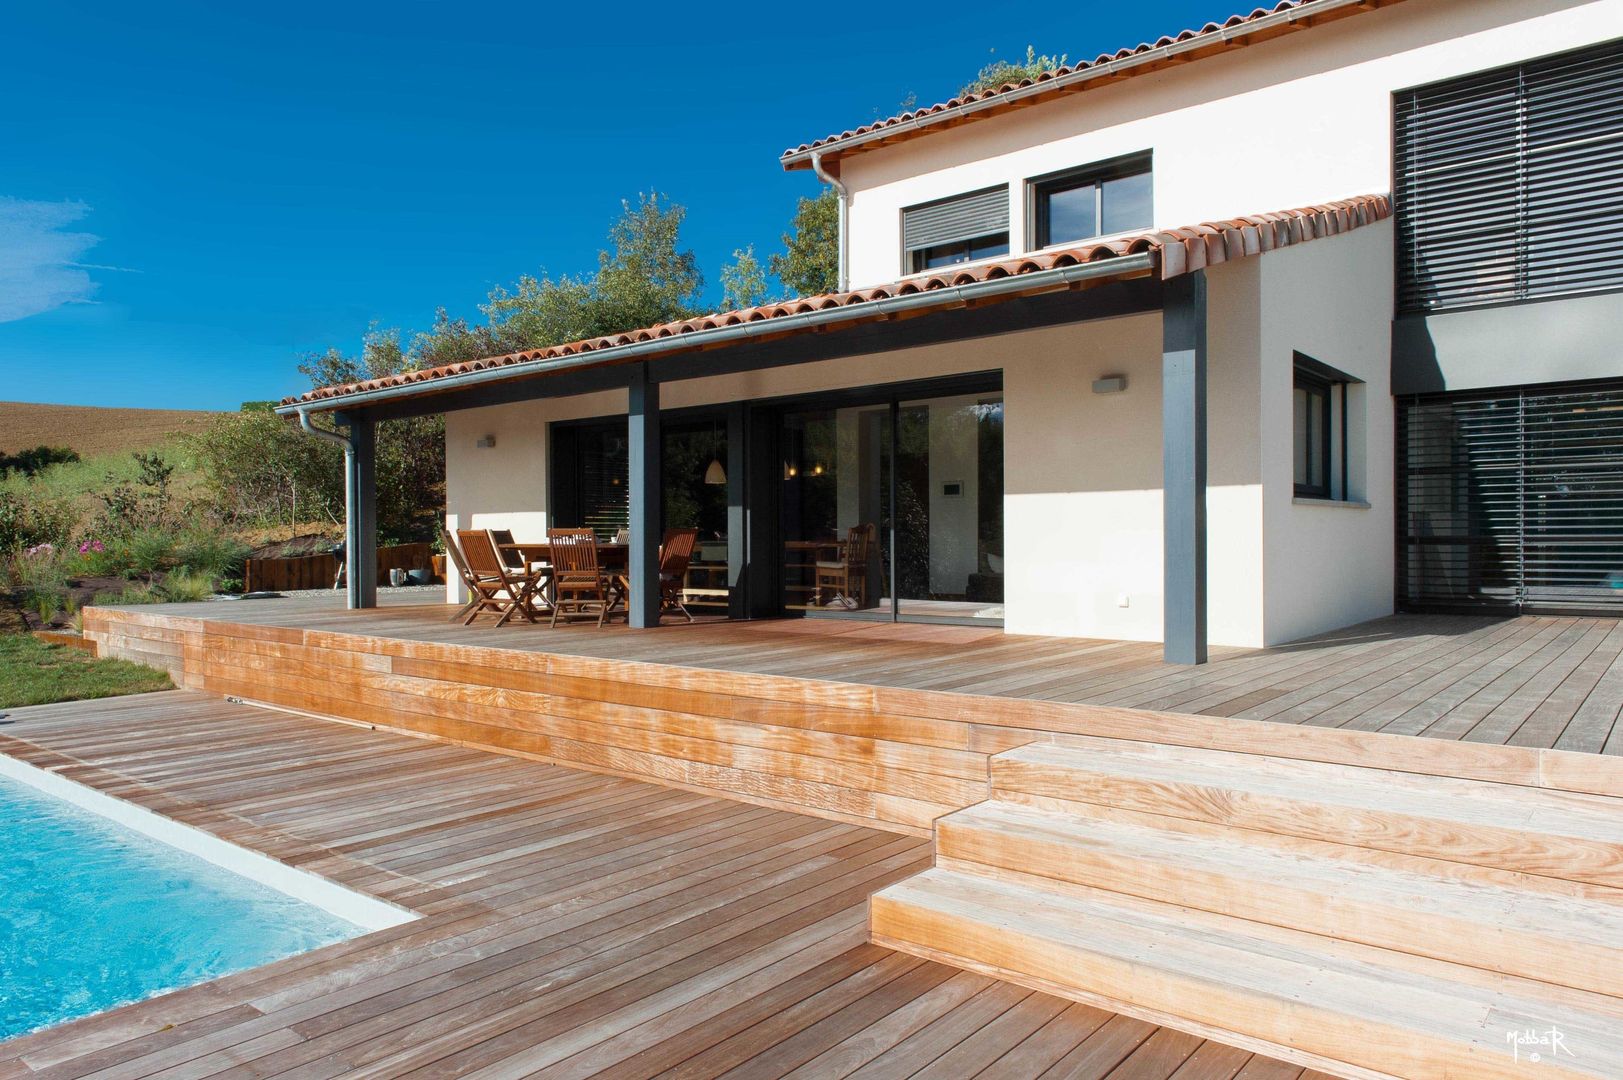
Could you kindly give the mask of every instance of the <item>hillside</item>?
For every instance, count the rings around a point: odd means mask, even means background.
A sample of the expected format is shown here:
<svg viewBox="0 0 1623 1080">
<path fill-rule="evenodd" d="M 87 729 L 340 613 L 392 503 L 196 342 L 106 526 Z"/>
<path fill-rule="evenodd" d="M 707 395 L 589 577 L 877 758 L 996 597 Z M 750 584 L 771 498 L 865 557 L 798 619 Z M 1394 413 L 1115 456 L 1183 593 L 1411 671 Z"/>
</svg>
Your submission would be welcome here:
<svg viewBox="0 0 1623 1080">
<path fill-rule="evenodd" d="M 194 429 L 216 413 L 201 411 L 109 408 L 12 402 L 0 402 L 0 453 L 14 453 L 23 449 L 43 445 L 72 448 L 85 458 L 145 449 L 163 442 L 171 436 Z"/>
</svg>

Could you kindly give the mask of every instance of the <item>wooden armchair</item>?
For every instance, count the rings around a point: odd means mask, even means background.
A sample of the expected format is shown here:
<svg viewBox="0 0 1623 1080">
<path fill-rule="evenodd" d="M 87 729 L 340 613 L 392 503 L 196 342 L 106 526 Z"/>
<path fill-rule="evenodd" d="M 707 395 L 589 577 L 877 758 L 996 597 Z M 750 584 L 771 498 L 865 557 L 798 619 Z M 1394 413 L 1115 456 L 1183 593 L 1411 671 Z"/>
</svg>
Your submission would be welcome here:
<svg viewBox="0 0 1623 1080">
<path fill-rule="evenodd" d="M 609 612 L 611 601 L 611 583 L 599 563 L 596 537 L 591 529 L 549 529 L 548 534 L 552 559 L 552 572 L 554 595 L 550 625 L 555 626 L 559 618 L 570 619 L 596 617 L 598 626 L 602 626 Z"/>
<path fill-rule="evenodd" d="M 515 613 L 532 623 L 536 620 L 530 604 L 538 579 L 520 572 L 516 575 L 503 561 L 488 530 L 457 530 L 456 535 L 462 557 L 458 562 L 459 569 L 466 569 L 465 579 L 474 597 L 463 625 L 471 624 L 483 611 L 499 615 L 496 626 L 504 626 Z"/>
<path fill-rule="evenodd" d="M 849 527 L 840 560 L 819 560 L 815 566 L 814 606 L 823 607 L 825 590 L 831 590 L 833 594 L 829 602 L 837 602 L 851 610 L 863 609 L 868 605 L 868 569 L 872 553 L 877 540 L 877 528 L 872 522 Z"/>
</svg>

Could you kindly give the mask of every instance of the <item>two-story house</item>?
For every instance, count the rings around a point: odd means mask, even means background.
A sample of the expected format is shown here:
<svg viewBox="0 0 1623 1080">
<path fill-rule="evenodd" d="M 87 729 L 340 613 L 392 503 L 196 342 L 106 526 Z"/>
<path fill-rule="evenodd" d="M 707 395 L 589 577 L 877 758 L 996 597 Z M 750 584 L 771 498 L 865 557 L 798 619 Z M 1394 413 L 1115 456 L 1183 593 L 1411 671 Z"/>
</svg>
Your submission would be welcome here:
<svg viewBox="0 0 1623 1080">
<path fill-rule="evenodd" d="M 447 527 L 629 529 L 634 624 L 658 619 L 656 548 L 663 527 L 701 529 L 686 585 L 692 607 L 735 616 L 975 622 L 1017 633 L 1165 641 L 1169 660 L 1200 662 L 1207 644 L 1271 645 L 1410 607 L 1617 611 L 1623 600 L 1623 292 L 1623 1 L 1609 0 L 1292 0 L 1005 87 L 811 141 L 783 154 L 783 168 L 809 170 L 839 191 L 842 292 L 308 394 L 280 406 L 285 415 L 337 412 L 351 434 L 353 603 L 369 604 L 370 427 L 387 418 L 440 411 L 447 415 Z"/>
</svg>

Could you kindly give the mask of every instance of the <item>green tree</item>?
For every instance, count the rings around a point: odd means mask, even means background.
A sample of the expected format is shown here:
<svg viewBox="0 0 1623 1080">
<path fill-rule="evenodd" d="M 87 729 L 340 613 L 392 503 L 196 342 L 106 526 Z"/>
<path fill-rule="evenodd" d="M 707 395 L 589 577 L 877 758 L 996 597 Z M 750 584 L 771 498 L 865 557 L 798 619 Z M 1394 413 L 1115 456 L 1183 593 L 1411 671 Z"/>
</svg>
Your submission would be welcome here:
<svg viewBox="0 0 1623 1080">
<path fill-rule="evenodd" d="M 734 249 L 733 262 L 721 271 L 721 280 L 723 287 L 722 310 L 736 310 L 758 306 L 766 299 L 767 291 L 765 271 L 754 253 L 754 249 L 752 244 L 744 249 Z"/>
<path fill-rule="evenodd" d="M 444 307 L 437 309 L 433 325 L 429 331 L 416 333 L 413 337 L 408 352 L 416 367 L 427 368 L 436 367 L 488 357 L 499 353 L 499 344 L 491 327 L 487 325 L 472 326 L 463 318 L 451 319 Z"/>
<path fill-rule="evenodd" d="M 781 236 L 785 251 L 769 257 L 770 270 L 793 296 L 810 296 L 838 290 L 839 239 L 838 234 L 839 199 L 833 189 L 826 188 L 814 198 L 800 197 L 788 231 Z"/>
<path fill-rule="evenodd" d="M 663 322 L 681 320 L 698 314 L 703 281 L 694 252 L 680 248 L 680 230 L 687 210 L 655 193 L 622 203 L 622 214 L 609 231 L 610 248 L 599 252 L 597 272 L 589 278 L 524 276 L 511 288 L 494 288 L 484 308 L 498 352 L 515 352 L 628 331 Z"/>
<path fill-rule="evenodd" d="M 248 403 L 240 412 L 218 416 L 186 440 L 207 480 L 211 500 L 226 523 L 235 527 L 343 520 L 342 454 L 334 445 L 307 436 L 294 424 L 281 419 L 264 403 Z"/>
<path fill-rule="evenodd" d="M 1063 54 L 1057 57 L 1036 54 L 1033 46 L 1028 45 L 1024 62 L 998 59 L 982 68 L 974 79 L 960 89 L 958 96 L 962 97 L 1030 79 L 1046 71 L 1051 71 L 1067 64 L 1067 56 Z"/>
</svg>

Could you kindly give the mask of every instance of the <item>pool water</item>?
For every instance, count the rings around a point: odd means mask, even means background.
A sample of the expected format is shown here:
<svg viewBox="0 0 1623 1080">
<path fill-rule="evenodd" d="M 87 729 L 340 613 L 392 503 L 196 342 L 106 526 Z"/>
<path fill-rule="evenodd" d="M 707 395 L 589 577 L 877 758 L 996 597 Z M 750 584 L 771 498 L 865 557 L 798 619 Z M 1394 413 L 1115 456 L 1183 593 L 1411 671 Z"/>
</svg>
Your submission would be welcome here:
<svg viewBox="0 0 1623 1080">
<path fill-rule="evenodd" d="M 0 1040 L 354 937 L 366 930 L 326 911 L 6 777 L 0 775 Z"/>
</svg>

